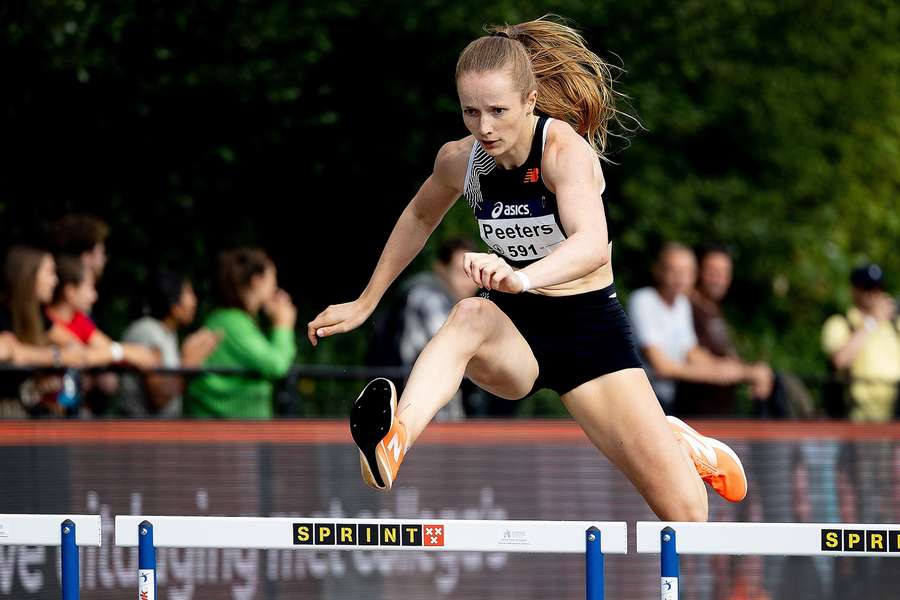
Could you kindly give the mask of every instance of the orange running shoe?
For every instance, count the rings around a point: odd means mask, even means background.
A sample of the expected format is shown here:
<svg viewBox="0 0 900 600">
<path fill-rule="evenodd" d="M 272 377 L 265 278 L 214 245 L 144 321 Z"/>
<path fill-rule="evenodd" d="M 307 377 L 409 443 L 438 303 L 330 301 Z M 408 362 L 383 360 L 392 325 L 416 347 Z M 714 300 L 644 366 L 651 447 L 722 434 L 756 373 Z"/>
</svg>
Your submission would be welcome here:
<svg viewBox="0 0 900 600">
<path fill-rule="evenodd" d="M 713 438 L 704 436 L 676 417 L 666 416 L 677 438 L 685 440 L 691 451 L 691 457 L 698 472 L 703 480 L 707 483 L 720 495 L 728 501 L 737 502 L 743 500 L 747 493 L 748 483 L 741 461 L 733 450 L 725 444 Z"/>
<path fill-rule="evenodd" d="M 366 484 L 375 489 L 383 491 L 390 491 L 406 452 L 407 434 L 406 429 L 397 418 L 397 396 L 395 387 L 392 382 L 384 378 L 377 378 L 370 382 L 362 391 L 351 409 L 350 418 L 351 435 L 359 449 L 361 473 Z"/>
</svg>

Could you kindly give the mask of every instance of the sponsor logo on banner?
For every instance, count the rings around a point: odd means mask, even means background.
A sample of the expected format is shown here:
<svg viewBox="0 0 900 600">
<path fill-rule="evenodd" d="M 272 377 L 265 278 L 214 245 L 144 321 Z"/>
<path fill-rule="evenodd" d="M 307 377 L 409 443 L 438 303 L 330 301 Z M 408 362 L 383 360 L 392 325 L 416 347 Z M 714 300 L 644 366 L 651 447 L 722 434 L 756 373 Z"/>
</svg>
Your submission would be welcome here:
<svg viewBox="0 0 900 600">
<path fill-rule="evenodd" d="M 9 533 L 4 523 L 0 522 L 0 539 L 9 537 Z"/>
<path fill-rule="evenodd" d="M 821 533 L 821 550 L 825 552 L 841 552 L 900 553 L 900 530 L 871 530 L 849 529 L 830 529 L 822 528 Z"/>
<path fill-rule="evenodd" d="M 431 524 L 429 525 L 424 525 L 423 528 L 425 536 L 424 541 L 424 546 L 429 546 L 440 547 L 444 546 L 444 526 L 440 524 Z"/>
<path fill-rule="evenodd" d="M 141 569 L 139 572 L 139 600 L 155 600 L 155 584 L 154 571 L 152 570 Z"/>
<path fill-rule="evenodd" d="M 393 524 L 332 522 L 334 523 L 292 523 L 293 545 L 334 546 L 348 545 L 355 546 L 444 546 L 444 524 Z"/>
</svg>

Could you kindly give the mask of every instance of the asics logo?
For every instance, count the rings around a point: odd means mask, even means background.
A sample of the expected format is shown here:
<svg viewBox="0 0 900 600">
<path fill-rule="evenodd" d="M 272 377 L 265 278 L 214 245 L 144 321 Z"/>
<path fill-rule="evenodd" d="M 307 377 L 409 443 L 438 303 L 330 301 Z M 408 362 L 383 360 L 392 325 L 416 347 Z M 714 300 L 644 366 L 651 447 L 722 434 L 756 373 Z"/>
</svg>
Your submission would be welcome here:
<svg viewBox="0 0 900 600">
<path fill-rule="evenodd" d="M 395 463 L 399 461 L 401 452 L 401 448 L 399 436 L 395 433 L 388 444 L 387 447 L 389 451 L 392 451 L 393 455 L 393 460 Z"/>
<path fill-rule="evenodd" d="M 491 213 L 491 218 L 497 218 L 501 216 L 531 216 L 530 207 L 527 205 L 505 205 L 498 201 L 494 206 Z"/>
</svg>

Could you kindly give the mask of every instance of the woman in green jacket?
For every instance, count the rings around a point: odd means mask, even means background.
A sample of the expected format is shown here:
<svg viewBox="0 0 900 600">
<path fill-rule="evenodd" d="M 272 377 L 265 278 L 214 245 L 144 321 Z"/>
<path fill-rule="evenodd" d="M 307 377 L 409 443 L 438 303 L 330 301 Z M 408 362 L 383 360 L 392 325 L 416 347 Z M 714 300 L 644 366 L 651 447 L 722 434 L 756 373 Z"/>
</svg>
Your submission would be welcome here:
<svg viewBox="0 0 900 600">
<path fill-rule="evenodd" d="M 209 374 L 198 377 L 190 386 L 190 399 L 187 409 L 188 415 L 203 417 L 267 419 L 273 416 L 272 381 L 285 376 L 293 363 L 297 351 L 295 337 L 296 309 L 287 293 L 278 288 L 275 265 L 263 251 L 255 248 L 239 248 L 220 254 L 218 278 L 222 304 L 209 315 L 203 326 L 222 334 L 222 341 L 205 362 L 205 367 L 236 367 L 254 371 L 256 376 L 244 376 Z M 265 313 L 272 325 L 271 331 L 264 333 L 258 321 L 260 311 Z"/>
</svg>

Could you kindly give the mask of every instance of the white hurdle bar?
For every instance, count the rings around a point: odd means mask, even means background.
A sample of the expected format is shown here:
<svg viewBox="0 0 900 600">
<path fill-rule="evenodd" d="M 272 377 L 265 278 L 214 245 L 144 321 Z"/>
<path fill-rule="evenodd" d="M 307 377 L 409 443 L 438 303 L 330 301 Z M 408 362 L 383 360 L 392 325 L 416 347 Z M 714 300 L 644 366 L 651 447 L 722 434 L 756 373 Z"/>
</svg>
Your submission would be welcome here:
<svg viewBox="0 0 900 600">
<path fill-rule="evenodd" d="M 79 585 L 79 546 L 101 546 L 101 516 L 87 515 L 42 515 L 20 514 L 0 514 L 0 545 L 61 546 L 61 592 L 63 600 L 78 600 L 80 592 Z"/>
<path fill-rule="evenodd" d="M 603 554 L 627 554 L 627 531 L 625 522 L 598 522 L 564 521 L 412 519 L 336 519 L 301 517 L 285 518 L 149 516 L 117 516 L 115 522 L 116 546 L 139 547 L 139 587 L 142 600 L 155 600 L 155 548 L 220 548 L 322 550 L 389 550 L 536 553 L 577 553 L 586 555 L 586 599 L 603 600 Z"/>
<path fill-rule="evenodd" d="M 659 553 L 661 557 L 661 600 L 677 600 L 679 586 L 679 554 L 726 555 L 808 556 L 839 556 L 900 557 L 900 524 L 770 523 L 707 523 L 685 522 L 637 522 L 637 553 Z"/>
</svg>

